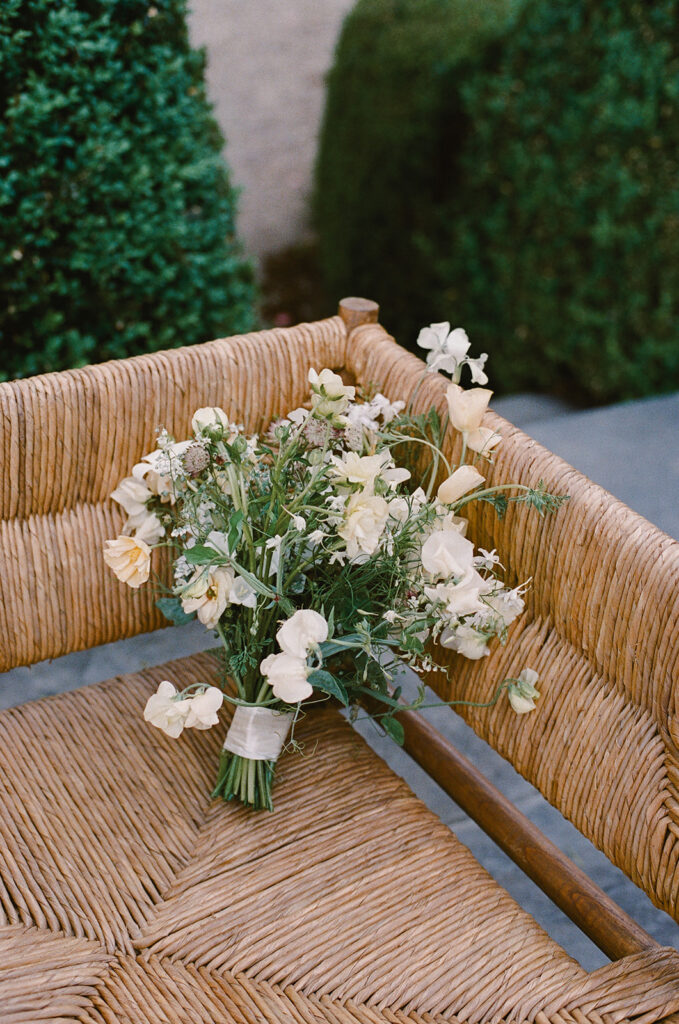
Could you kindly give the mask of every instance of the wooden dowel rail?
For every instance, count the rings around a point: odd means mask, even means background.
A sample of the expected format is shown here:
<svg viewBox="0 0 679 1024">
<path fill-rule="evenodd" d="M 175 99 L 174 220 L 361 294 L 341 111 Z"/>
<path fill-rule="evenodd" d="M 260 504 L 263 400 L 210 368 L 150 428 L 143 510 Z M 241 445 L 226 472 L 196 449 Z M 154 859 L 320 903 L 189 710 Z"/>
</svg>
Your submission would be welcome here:
<svg viewBox="0 0 679 1024">
<path fill-rule="evenodd" d="M 612 960 L 660 947 L 652 938 L 528 819 L 466 758 L 420 715 L 410 710 L 396 715 L 405 730 L 404 748 L 445 791 L 597 946 Z"/>
</svg>

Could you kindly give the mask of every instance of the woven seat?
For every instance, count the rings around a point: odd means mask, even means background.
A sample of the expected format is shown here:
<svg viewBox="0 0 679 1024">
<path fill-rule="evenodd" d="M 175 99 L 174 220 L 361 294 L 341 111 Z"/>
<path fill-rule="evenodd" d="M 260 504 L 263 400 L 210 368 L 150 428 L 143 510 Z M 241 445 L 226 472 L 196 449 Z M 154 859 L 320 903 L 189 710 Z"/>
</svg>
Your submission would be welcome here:
<svg viewBox="0 0 679 1024">
<path fill-rule="evenodd" d="M 679 958 L 675 950 L 652 947 L 590 973 L 576 963 L 488 876 L 471 855 L 333 710 L 312 712 L 299 729 L 305 755 L 284 754 L 279 765 L 273 816 L 208 799 L 224 729 L 185 732 L 176 742 L 144 724 L 140 710 L 161 678 L 183 685 L 213 678 L 212 656 L 198 656 L 13 709 L 0 715 L 0 787 L 0 1019 L 5 1023 L 80 1021 L 86 1024 L 213 1022 L 307 1024 L 464 1024 L 497 1022 L 559 1024 L 679 1021 Z M 496 680 L 530 663 L 544 679 L 538 711 L 518 721 L 508 707 L 466 712 L 466 719 L 665 909 L 678 916 L 679 815 L 676 712 L 679 546 L 508 424 L 488 416 L 505 434 L 492 474 L 571 493 L 567 509 L 543 522 L 518 507 L 504 523 L 480 508 L 470 524 L 477 543 L 496 548 L 520 579 L 533 574 L 535 590 L 508 643 L 479 664 L 451 654 L 449 676 L 430 680 L 442 695 L 486 699 Z M 118 533 L 122 517 L 107 495 L 143 452 L 151 450 L 159 423 L 183 437 L 195 407 L 217 403 L 253 431 L 302 401 L 308 367 L 332 366 L 362 384 L 376 384 L 393 399 L 409 396 L 421 371 L 420 361 L 397 347 L 376 323 L 347 331 L 345 317 L 0 386 L 0 569 L 5 590 L 0 612 L 3 670 L 161 626 L 150 591 L 131 592 L 103 570 L 102 541 Z M 418 405 L 441 404 L 445 382 L 432 376 L 419 391 Z"/>
<path fill-rule="evenodd" d="M 491 1021 L 593 1021 L 638 997 L 637 1014 L 677 1008 L 678 965 L 676 956 L 632 957 L 588 975 L 480 867 L 473 857 L 333 710 L 313 714 L 300 730 L 300 740 L 315 748 L 305 758 L 285 753 L 279 766 L 275 815 L 257 814 L 207 798 L 221 739 L 214 730 L 186 735 L 178 743 L 147 727 L 140 716 L 146 698 L 166 675 L 186 684 L 210 677 L 215 668 L 210 655 L 201 655 L 18 708 L 2 715 L 0 744 L 5 814 L 1 828 L 0 855 L 6 867 L 2 904 L 0 991 L 3 1021 L 78 1020 L 90 1022 L 221 1021 L 360 1022 Z"/>
</svg>

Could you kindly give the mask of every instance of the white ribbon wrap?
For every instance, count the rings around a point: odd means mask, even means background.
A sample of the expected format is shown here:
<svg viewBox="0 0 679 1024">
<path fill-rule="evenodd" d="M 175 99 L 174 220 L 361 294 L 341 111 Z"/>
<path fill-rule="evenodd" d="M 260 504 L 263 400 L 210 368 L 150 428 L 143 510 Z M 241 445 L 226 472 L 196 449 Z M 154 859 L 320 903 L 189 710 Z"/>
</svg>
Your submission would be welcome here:
<svg viewBox="0 0 679 1024">
<path fill-rule="evenodd" d="M 294 715 L 288 712 L 282 712 L 263 707 L 238 705 L 234 714 L 223 745 L 224 749 L 251 760 L 277 760 L 287 737 Z"/>
</svg>

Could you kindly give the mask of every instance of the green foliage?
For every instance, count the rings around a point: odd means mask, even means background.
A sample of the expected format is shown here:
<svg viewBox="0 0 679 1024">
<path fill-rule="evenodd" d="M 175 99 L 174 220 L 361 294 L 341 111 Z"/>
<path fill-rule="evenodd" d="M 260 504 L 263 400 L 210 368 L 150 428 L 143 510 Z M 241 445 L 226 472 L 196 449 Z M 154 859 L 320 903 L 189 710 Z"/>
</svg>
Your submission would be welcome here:
<svg viewBox="0 0 679 1024">
<path fill-rule="evenodd" d="M 460 55 L 459 41 L 438 80 L 431 75 L 432 43 L 418 32 L 418 0 L 388 4 L 360 3 L 345 28 L 331 82 L 319 170 L 317 210 L 329 278 L 342 281 L 338 291 L 359 290 L 382 302 L 385 322 L 410 342 L 423 322 L 448 319 L 467 328 L 475 348 L 490 352 L 491 383 L 506 390 L 532 387 L 572 393 L 599 401 L 633 397 L 679 387 L 679 191 L 677 187 L 679 139 L 679 2 L 633 3 L 531 0 L 515 22 L 508 18 L 495 42 Z M 412 105 L 402 91 L 398 102 L 404 123 L 416 117 L 427 142 L 414 145 L 397 133 L 388 139 L 380 128 L 382 91 L 420 58 L 431 79 L 430 102 L 423 107 L 419 87 Z M 385 10 L 410 29 L 409 65 L 397 50 L 388 68 L 367 55 L 369 41 L 361 27 L 370 7 L 383 14 L 370 28 L 374 41 L 394 33 Z M 459 3 L 437 3 L 449 31 L 440 33 L 440 47 L 448 48 L 451 34 L 468 32 L 458 15 Z M 334 148 L 349 146 L 341 184 L 327 171 Z M 346 93 L 363 95 L 359 111 L 351 112 Z M 362 66 L 352 60 L 360 39 L 367 52 Z M 327 209 L 341 209 L 346 227 L 328 217 Z M 377 131 L 374 148 L 368 133 Z"/>
<path fill-rule="evenodd" d="M 0 10 L 0 221 L 2 225 L 0 331 L 4 379 L 196 342 L 253 325 L 253 290 L 251 270 L 242 260 L 234 234 L 234 196 L 220 153 L 222 141 L 204 92 L 204 53 L 190 49 L 182 0 L 84 0 L 4 0 Z"/>
</svg>

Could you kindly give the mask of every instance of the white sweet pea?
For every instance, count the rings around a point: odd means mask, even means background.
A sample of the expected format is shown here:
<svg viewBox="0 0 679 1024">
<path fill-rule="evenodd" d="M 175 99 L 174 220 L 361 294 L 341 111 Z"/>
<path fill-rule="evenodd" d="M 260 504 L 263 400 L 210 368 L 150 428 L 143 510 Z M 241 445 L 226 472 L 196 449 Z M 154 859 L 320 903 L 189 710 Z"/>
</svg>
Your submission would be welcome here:
<svg viewBox="0 0 679 1024">
<path fill-rule="evenodd" d="M 455 383 L 450 383 L 447 388 L 446 395 L 451 422 L 454 428 L 461 432 L 466 434 L 479 428 L 493 392 L 487 389 L 479 388 L 473 388 L 465 390 Z"/>
<path fill-rule="evenodd" d="M 486 427 L 479 427 L 467 433 L 467 446 L 472 450 L 480 454 L 484 454 L 495 448 L 501 442 L 501 436 L 498 432 Z"/>
<path fill-rule="evenodd" d="M 306 521 L 303 516 L 299 515 L 292 515 L 291 519 L 294 527 L 298 532 L 302 533 L 306 528 Z"/>
<path fill-rule="evenodd" d="M 165 535 L 165 529 L 155 513 L 148 512 L 145 518 L 136 528 L 134 535 L 137 540 L 142 540 L 149 545 L 154 545 Z"/>
<path fill-rule="evenodd" d="M 328 623 L 321 614 L 313 610 L 302 609 L 295 612 L 277 631 L 276 637 L 280 647 L 283 652 L 293 657 L 305 659 L 310 650 L 326 640 L 328 636 Z"/>
<path fill-rule="evenodd" d="M 454 620 L 464 616 L 486 611 L 480 596 L 488 589 L 488 583 L 473 569 L 467 571 L 463 577 L 456 583 L 441 583 L 434 587 L 425 586 L 424 591 L 429 600 L 436 604 L 443 604 L 445 615 Z"/>
<path fill-rule="evenodd" d="M 426 572 L 435 577 L 463 577 L 473 566 L 474 551 L 473 544 L 465 538 L 456 530 L 435 530 L 427 539 L 422 548 L 421 557 L 422 565 Z"/>
<path fill-rule="evenodd" d="M 187 699 L 176 700 L 177 690 L 168 679 L 160 682 L 156 693 L 149 698 L 146 704 L 144 712 L 144 719 L 154 726 L 160 729 L 172 738 L 177 738 L 183 730 L 190 710 L 191 700 Z"/>
<path fill-rule="evenodd" d="M 349 402 L 355 398 L 355 387 L 345 385 L 340 376 L 326 367 L 319 373 L 311 367 L 308 375 L 308 379 L 311 386 L 311 397 L 312 409 L 317 416 L 324 417 L 332 417 L 344 412 Z"/>
<path fill-rule="evenodd" d="M 195 412 L 192 418 L 191 425 L 191 429 L 195 435 L 199 435 L 208 430 L 213 430 L 218 427 L 225 433 L 229 432 L 230 426 L 228 417 L 225 411 L 219 407 L 202 407 Z"/>
<path fill-rule="evenodd" d="M 233 580 L 228 592 L 227 599 L 229 604 L 236 604 L 251 608 L 256 608 L 257 594 L 247 581 L 243 577 L 236 575 Z"/>
<path fill-rule="evenodd" d="M 472 466 L 464 465 L 457 468 L 438 488 L 437 495 L 439 501 L 448 505 L 453 504 L 466 494 L 476 488 L 484 481 L 484 477 Z"/>
<path fill-rule="evenodd" d="M 359 558 L 363 560 L 377 549 L 389 515 L 389 507 L 384 497 L 358 492 L 351 495 L 346 505 L 344 522 L 337 532 L 346 543 L 347 555 L 351 561 Z"/>
<path fill-rule="evenodd" d="M 268 539 L 265 544 L 265 550 L 272 550 L 272 555 L 269 570 L 269 575 L 272 576 L 278 573 L 280 562 L 280 554 L 281 544 L 283 539 L 281 535 L 276 534 L 275 536 Z"/>
<path fill-rule="evenodd" d="M 136 531 L 145 521 L 149 514 L 146 502 L 154 495 L 144 481 L 131 476 L 123 479 L 111 494 L 111 498 L 121 506 L 128 516 L 125 525 L 125 530 Z"/>
<path fill-rule="evenodd" d="M 443 371 L 454 375 L 459 366 L 465 359 L 470 343 L 466 332 L 461 328 L 457 328 L 451 331 L 449 322 L 440 322 L 421 329 L 417 339 L 417 344 L 421 347 L 429 350 L 426 359 L 430 372 Z"/>
<path fill-rule="evenodd" d="M 486 637 L 469 625 L 463 624 L 451 630 L 444 630 L 441 635 L 440 641 L 442 645 L 455 651 L 470 660 L 477 660 L 490 653 Z"/>
<path fill-rule="evenodd" d="M 488 378 L 484 370 L 484 367 L 488 357 L 487 353 L 483 353 L 477 358 L 471 358 L 467 357 L 465 361 L 471 372 L 472 383 L 483 386 L 488 383 Z"/>
<path fill-rule="evenodd" d="M 288 704 L 294 704 L 312 695 L 313 689 L 307 678 L 309 672 L 305 658 L 297 657 L 284 653 L 270 655 L 261 662 L 260 671 L 267 679 L 273 690 L 274 696 Z"/>
<path fill-rule="evenodd" d="M 522 593 L 521 588 L 518 587 L 512 590 L 501 589 L 493 593 L 488 594 L 485 599 L 486 603 L 496 614 L 500 619 L 503 625 L 507 627 L 521 614 L 524 608 L 524 601 L 521 595 Z"/>
<path fill-rule="evenodd" d="M 106 548 L 103 553 L 104 561 L 113 571 L 118 579 L 134 589 L 138 588 L 149 579 L 151 549 L 143 539 L 129 536 L 119 536 L 116 540 L 105 540 Z"/>
<path fill-rule="evenodd" d="M 185 727 L 205 730 L 218 723 L 218 712 L 222 705 L 223 699 L 222 691 L 216 687 L 210 685 L 203 693 L 195 695 L 188 700 L 190 706 L 185 722 Z"/>
<path fill-rule="evenodd" d="M 382 473 L 382 477 L 390 486 L 390 490 L 395 490 L 398 485 L 410 479 L 411 473 L 406 468 L 393 466 L 384 470 Z"/>
<path fill-rule="evenodd" d="M 380 416 L 385 425 L 392 421 L 405 407 L 405 402 L 401 400 L 392 403 L 382 393 L 377 393 L 369 404 L 374 414 Z"/>
<path fill-rule="evenodd" d="M 229 595 L 232 589 L 234 581 L 234 574 L 232 570 L 226 567 L 210 567 L 206 569 L 198 569 L 181 593 L 181 601 L 184 612 L 188 614 L 196 612 L 199 620 L 209 629 L 215 628 L 229 601 Z"/>
<path fill-rule="evenodd" d="M 508 696 L 511 706 L 517 714 L 525 714 L 535 709 L 535 699 L 539 697 L 540 693 L 535 687 L 539 677 L 537 672 L 526 667 L 520 674 L 516 682 L 508 685 Z"/>
<path fill-rule="evenodd" d="M 388 504 L 389 516 L 398 522 L 404 523 L 409 518 L 410 512 L 410 508 L 408 502 L 405 497 L 398 496 L 391 499 Z"/>
</svg>

